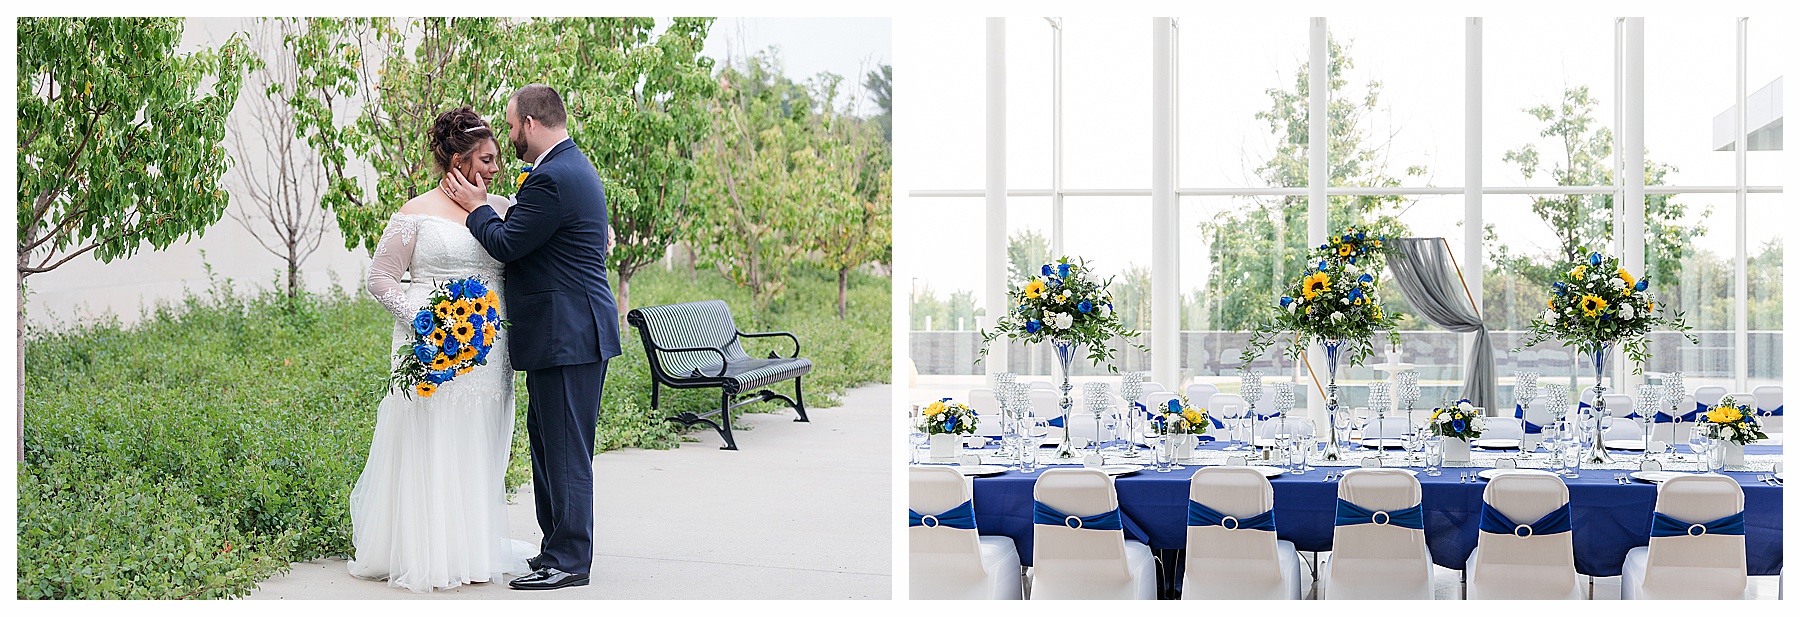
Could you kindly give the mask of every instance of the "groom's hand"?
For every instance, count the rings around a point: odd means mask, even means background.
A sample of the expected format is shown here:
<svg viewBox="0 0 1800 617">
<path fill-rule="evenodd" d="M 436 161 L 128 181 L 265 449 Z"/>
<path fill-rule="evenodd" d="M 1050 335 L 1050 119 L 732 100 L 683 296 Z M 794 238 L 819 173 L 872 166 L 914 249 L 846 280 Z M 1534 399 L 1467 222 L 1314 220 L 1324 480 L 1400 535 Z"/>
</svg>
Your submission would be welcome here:
<svg viewBox="0 0 1800 617">
<path fill-rule="evenodd" d="M 463 177 L 459 170 L 451 169 L 443 178 L 440 183 L 440 187 L 449 198 L 466 212 L 471 212 L 475 209 L 487 203 L 487 193 L 484 181 L 478 174 L 475 178 L 475 183 L 471 183 Z"/>
</svg>

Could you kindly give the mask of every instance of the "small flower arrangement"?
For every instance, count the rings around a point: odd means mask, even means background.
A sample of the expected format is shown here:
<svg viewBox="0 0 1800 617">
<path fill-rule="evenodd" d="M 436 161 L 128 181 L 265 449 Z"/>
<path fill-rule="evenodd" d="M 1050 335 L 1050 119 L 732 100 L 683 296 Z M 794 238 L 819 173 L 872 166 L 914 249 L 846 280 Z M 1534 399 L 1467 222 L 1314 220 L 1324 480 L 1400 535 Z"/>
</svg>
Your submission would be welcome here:
<svg viewBox="0 0 1800 617">
<path fill-rule="evenodd" d="M 1637 367 L 1634 373 L 1640 373 L 1647 358 L 1648 333 L 1658 328 L 1681 332 L 1691 343 L 1698 344 L 1697 338 L 1689 333 L 1693 327 L 1684 323 L 1680 311 L 1672 317 L 1658 311 L 1657 297 L 1649 289 L 1650 274 L 1635 277 L 1618 263 L 1617 259 L 1592 252 L 1585 260 L 1572 263 L 1552 282 L 1546 310 L 1529 325 L 1529 332 L 1515 352 L 1548 340 L 1558 340 L 1588 355 L 1617 341 Z"/>
<path fill-rule="evenodd" d="M 1438 408 L 1433 411 L 1429 421 L 1431 434 L 1440 437 L 1472 440 L 1480 437 L 1485 428 L 1485 420 L 1469 399 L 1464 398 L 1447 407 Z"/>
<path fill-rule="evenodd" d="M 1158 434 L 1167 435 L 1204 434 L 1209 427 L 1209 420 L 1205 409 L 1192 406 L 1186 397 L 1178 395 L 1158 405 L 1158 412 L 1152 419 L 1152 428 Z"/>
<path fill-rule="evenodd" d="M 1370 258 L 1381 256 L 1386 253 L 1386 236 L 1380 234 L 1371 237 L 1366 229 L 1360 230 L 1355 227 L 1347 227 L 1342 234 L 1331 236 L 1327 242 L 1317 247 L 1324 257 L 1333 257 L 1354 265 L 1360 259 L 1365 261 L 1365 266 Z"/>
<path fill-rule="evenodd" d="M 973 435 L 976 429 L 977 416 L 975 410 L 964 404 L 955 402 L 950 398 L 944 398 L 932 403 L 924 409 L 926 434 L 948 434 Z"/>
<path fill-rule="evenodd" d="M 414 394 L 424 397 L 432 397 L 440 386 L 487 363 L 487 356 L 498 339 L 498 331 L 511 325 L 497 312 L 498 298 L 478 277 L 451 280 L 437 286 L 412 321 L 413 343 L 395 348 L 397 364 L 390 376 L 390 387 L 399 389 L 409 398 Z"/>
<path fill-rule="evenodd" d="M 1757 422 L 1752 410 L 1741 404 L 1731 397 L 1725 397 L 1720 403 L 1709 410 L 1699 426 L 1703 434 L 1712 439 L 1729 441 L 1742 445 L 1768 437 Z"/>
<path fill-rule="evenodd" d="M 1042 265 L 1039 276 L 1031 277 L 1009 295 L 1010 305 L 1016 307 L 997 320 L 993 330 L 982 329 L 983 346 L 977 357 L 978 361 L 986 356 L 992 341 L 1003 336 L 1028 343 L 1036 343 L 1051 339 L 1067 340 L 1086 347 L 1091 361 L 1097 364 L 1106 363 L 1110 370 L 1114 352 L 1108 345 L 1115 338 L 1133 339 L 1139 333 L 1126 329 L 1113 306 L 1113 298 L 1108 289 L 1112 279 L 1098 280 L 1085 260 L 1073 261 L 1065 256 L 1050 264 Z"/>
<path fill-rule="evenodd" d="M 1265 349 L 1286 333 L 1295 333 L 1295 340 L 1287 347 L 1286 354 L 1297 359 L 1313 341 L 1347 341 L 1351 365 L 1357 365 L 1374 351 L 1372 340 L 1377 331 L 1386 330 L 1391 344 L 1399 344 L 1397 317 L 1383 308 L 1378 292 L 1379 280 L 1377 272 L 1346 260 L 1322 258 L 1309 264 L 1299 279 L 1289 283 L 1284 289 L 1273 318 L 1256 329 L 1242 355 L 1244 366 L 1260 357 Z"/>
</svg>

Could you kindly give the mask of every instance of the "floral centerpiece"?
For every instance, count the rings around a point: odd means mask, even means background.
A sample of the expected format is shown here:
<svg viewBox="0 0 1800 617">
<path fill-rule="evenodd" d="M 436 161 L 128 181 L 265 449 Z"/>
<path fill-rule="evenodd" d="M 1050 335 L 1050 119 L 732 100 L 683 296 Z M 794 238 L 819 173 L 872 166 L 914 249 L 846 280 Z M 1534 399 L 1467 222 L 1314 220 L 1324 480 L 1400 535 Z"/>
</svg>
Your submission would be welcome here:
<svg viewBox="0 0 1800 617">
<path fill-rule="evenodd" d="M 1584 260 L 1571 263 L 1551 284 L 1546 310 L 1531 322 L 1528 333 L 1514 353 L 1549 340 L 1561 341 L 1565 347 L 1574 347 L 1592 360 L 1596 377 L 1593 393 L 1595 408 L 1592 414 L 1596 432 L 1605 414 L 1602 380 L 1607 359 L 1615 345 L 1623 349 L 1634 365 L 1634 374 L 1640 374 L 1648 353 L 1648 334 L 1658 328 L 1679 332 L 1692 344 L 1699 343 L 1678 311 L 1671 318 L 1666 307 L 1659 307 L 1655 294 L 1649 291 L 1650 274 L 1635 277 L 1614 259 L 1594 251 Z M 1610 463 L 1611 459 L 1600 440 L 1595 440 L 1583 460 L 1592 463 Z"/>
<path fill-rule="evenodd" d="M 977 422 L 977 415 L 975 410 L 963 403 L 954 402 L 951 398 L 944 398 L 932 403 L 923 410 L 926 433 L 932 435 L 943 434 L 966 435 L 974 434 Z"/>
<path fill-rule="evenodd" d="M 1099 280 L 1084 260 L 1073 261 L 1065 255 L 1053 263 L 1041 265 L 1039 274 L 1019 283 L 1017 290 L 1009 293 L 1009 306 L 1017 307 L 998 318 L 992 330 L 982 328 L 982 347 L 976 361 L 985 358 L 993 341 L 1002 336 L 1027 343 L 1051 342 L 1062 373 L 1060 407 L 1065 436 L 1055 456 L 1065 460 L 1074 458 L 1073 440 L 1068 433 L 1068 416 L 1073 406 L 1069 375 L 1077 346 L 1086 346 L 1090 362 L 1106 365 L 1109 371 L 1117 371 L 1112 363 L 1114 352 L 1108 344 L 1115 338 L 1122 338 L 1141 351 L 1145 348 L 1133 340 L 1139 333 L 1126 328 L 1113 307 L 1113 298 L 1108 289 L 1113 279 Z"/>
<path fill-rule="evenodd" d="M 1744 446 L 1754 441 L 1769 438 L 1757 420 L 1753 409 L 1739 402 L 1733 397 L 1727 396 L 1709 410 L 1695 428 L 1703 435 L 1720 443 L 1713 444 L 1724 465 L 1740 465 L 1744 463 Z"/>
<path fill-rule="evenodd" d="M 1459 400 L 1447 407 L 1434 409 L 1429 420 L 1429 428 L 1430 434 L 1441 437 L 1468 441 L 1479 438 L 1485 429 L 1485 420 L 1469 399 Z"/>
<path fill-rule="evenodd" d="M 398 389 L 410 398 L 415 393 L 423 397 L 432 397 L 441 385 L 486 364 L 487 356 L 498 339 L 498 332 L 511 324 L 499 316 L 497 295 L 477 276 L 440 283 L 428 297 L 426 306 L 417 312 L 411 324 L 414 337 L 412 344 L 398 346 L 394 353 L 396 364 L 389 378 L 390 388 Z"/>
<path fill-rule="evenodd" d="M 1385 246 L 1387 237 L 1379 234 L 1371 237 L 1368 230 L 1349 227 L 1341 234 L 1330 237 L 1327 242 L 1319 246 L 1319 251 L 1353 265 L 1362 260 L 1364 266 L 1379 270 L 1379 259 L 1385 257 L 1388 252 Z"/>
<path fill-rule="evenodd" d="M 1185 396 L 1178 395 L 1158 405 L 1158 412 L 1152 420 L 1152 427 L 1157 434 L 1170 435 L 1204 434 L 1210 426 L 1208 417 L 1205 409 L 1192 406 Z"/>
</svg>

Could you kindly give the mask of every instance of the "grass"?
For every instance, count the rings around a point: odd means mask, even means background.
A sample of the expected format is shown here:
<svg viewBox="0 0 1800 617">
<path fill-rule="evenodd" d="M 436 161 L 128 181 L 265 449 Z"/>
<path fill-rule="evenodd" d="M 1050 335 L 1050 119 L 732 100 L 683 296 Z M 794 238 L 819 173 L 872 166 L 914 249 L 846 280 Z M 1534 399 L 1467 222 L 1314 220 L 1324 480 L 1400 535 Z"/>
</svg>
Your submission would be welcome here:
<svg viewBox="0 0 1800 617">
<path fill-rule="evenodd" d="M 30 331 L 25 342 L 25 460 L 18 473 L 18 598 L 215 598 L 241 596 L 294 562 L 351 552 L 347 496 L 366 458 L 387 365 L 391 317 L 365 294 L 337 290 L 290 301 L 272 292 L 238 292 L 228 280 L 206 293 L 149 311 L 132 327 L 111 319 L 56 331 Z M 634 304 L 647 305 L 716 298 L 729 301 L 743 330 L 792 330 L 816 366 L 807 380 L 808 403 L 823 408 L 849 387 L 886 380 L 890 373 L 889 278 L 853 275 L 849 317 L 835 316 L 835 275 L 799 268 L 790 276 L 788 296 L 761 306 L 746 292 L 713 273 L 648 271 L 633 279 Z M 597 433 L 597 450 L 673 447 L 685 437 L 679 427 L 660 420 L 669 411 L 715 406 L 715 392 L 665 392 L 662 414 L 649 411 L 649 381 L 636 331 L 624 329 L 625 354 L 611 362 Z M 525 388 L 522 374 L 516 381 L 518 418 L 508 490 L 530 478 L 524 435 Z M 754 444 L 753 431 L 738 438 Z"/>
</svg>

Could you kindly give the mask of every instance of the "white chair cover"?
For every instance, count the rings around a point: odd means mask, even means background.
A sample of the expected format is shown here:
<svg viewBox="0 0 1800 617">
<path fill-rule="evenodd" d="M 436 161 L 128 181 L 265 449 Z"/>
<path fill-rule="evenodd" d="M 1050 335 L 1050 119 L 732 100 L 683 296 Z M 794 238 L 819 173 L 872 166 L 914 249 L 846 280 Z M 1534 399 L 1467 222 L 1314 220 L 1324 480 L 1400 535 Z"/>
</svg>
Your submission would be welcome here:
<svg viewBox="0 0 1800 617">
<path fill-rule="evenodd" d="M 1675 444 L 1686 443 L 1691 432 L 1692 422 L 1680 422 L 1677 430 L 1676 423 L 1652 423 L 1652 440 Z M 1695 409 L 1696 401 L 1692 396 L 1685 396 L 1673 406 L 1678 415 L 1689 413 Z M 1667 413 L 1666 405 L 1663 413 Z"/>
<path fill-rule="evenodd" d="M 1748 593 L 1746 556 L 1743 536 L 1714 534 L 1696 536 L 1675 536 L 1650 539 L 1648 546 L 1630 549 L 1623 564 L 1621 584 L 1623 599 L 1745 599 Z M 1742 511 L 1744 507 L 1742 490 L 1735 479 L 1716 474 L 1678 476 L 1665 482 L 1658 489 L 1656 511 L 1683 521 L 1701 522 L 1714 520 Z"/>
<path fill-rule="evenodd" d="M 978 418 L 975 434 L 983 436 L 997 437 L 1003 435 L 1001 418 L 1003 411 L 992 389 L 988 388 L 976 388 L 970 390 L 965 400 L 967 404 L 977 412 Z"/>
<path fill-rule="evenodd" d="M 1718 386 L 1703 386 L 1695 389 L 1693 395 L 1693 399 L 1698 403 L 1706 405 L 1709 407 L 1717 405 L 1723 397 L 1727 395 L 1727 391 L 1724 387 Z M 1692 409 L 1691 405 L 1688 409 Z"/>
<path fill-rule="evenodd" d="M 1758 409 L 1762 411 L 1772 411 L 1783 407 L 1783 387 L 1778 385 L 1753 387 L 1752 392 L 1756 398 Z M 1773 416 L 1762 416 L 1757 419 L 1763 424 L 1765 432 L 1770 433 L 1781 432 L 1785 414 L 1783 409 L 1783 415 Z"/>
<path fill-rule="evenodd" d="M 1149 381 L 1145 381 L 1142 385 L 1142 392 L 1146 393 L 1161 392 L 1174 392 L 1174 390 L 1168 388 L 1157 382 Z"/>
<path fill-rule="evenodd" d="M 1637 419 L 1615 418 L 1608 418 L 1606 427 L 1603 435 L 1605 440 L 1641 440 L 1643 436 L 1643 428 Z"/>
<path fill-rule="evenodd" d="M 1126 540 L 1121 530 L 1076 529 L 1059 525 L 1034 525 L 1034 561 L 1031 577 L 1031 599 L 1156 599 L 1156 570 L 1153 556 L 1146 544 Z M 1089 516 L 1118 508 L 1111 477 L 1096 469 L 1052 469 L 1040 475 L 1034 487 L 1034 498 L 1059 511 L 1075 516 Z"/>
<path fill-rule="evenodd" d="M 1197 383 L 1187 386 L 1185 392 L 1190 402 L 1195 405 L 1204 408 L 1210 409 L 1210 402 L 1212 397 L 1220 392 L 1216 385 L 1208 383 Z"/>
<path fill-rule="evenodd" d="M 1229 530 L 1222 526 L 1190 526 L 1187 531 L 1186 560 L 1181 599 L 1301 599 L 1301 580 L 1299 559 L 1292 542 L 1277 539 L 1276 533 L 1251 529 Z M 1249 518 L 1273 509 L 1272 487 L 1262 474 L 1252 469 L 1214 466 L 1200 469 L 1190 479 L 1190 499 L 1227 516 Z"/>
<path fill-rule="evenodd" d="M 1058 389 L 1056 385 L 1049 381 L 1038 380 L 1036 381 L 1032 381 L 1029 385 L 1029 389 L 1034 391 L 1039 390 L 1057 391 Z"/>
<path fill-rule="evenodd" d="M 1522 439 L 1524 432 L 1519 419 L 1506 417 L 1494 417 L 1485 419 L 1486 427 L 1482 434 L 1481 439 Z"/>
<path fill-rule="evenodd" d="M 1363 439 L 1402 439 L 1411 430 L 1407 418 L 1402 415 L 1392 416 L 1384 418 L 1371 417 L 1363 431 Z"/>
<path fill-rule="evenodd" d="M 1022 599 L 1021 560 L 1013 541 L 1005 536 L 979 537 L 977 531 L 938 526 L 934 527 L 909 527 L 909 597 L 913 599 Z M 919 513 L 941 513 L 970 500 L 970 489 L 959 471 L 945 466 L 909 467 L 909 508 Z"/>
<path fill-rule="evenodd" d="M 1574 563 L 1571 532 L 1521 537 L 1517 534 L 1478 533 L 1478 547 L 1472 552 L 1465 569 L 1468 599 L 1583 599 Z M 1516 523 L 1528 525 L 1568 503 L 1568 489 L 1557 475 L 1539 470 L 1517 470 L 1498 475 L 1486 487 L 1482 500 Z"/>
<path fill-rule="evenodd" d="M 1311 436 L 1317 434 L 1313 421 L 1308 418 L 1301 418 L 1290 415 L 1286 420 L 1289 433 L 1296 436 Z M 1275 439 L 1279 431 L 1281 421 L 1278 417 L 1258 422 L 1256 429 L 1256 439 Z"/>
<path fill-rule="evenodd" d="M 1325 599 L 1433 599 L 1433 567 L 1423 531 L 1370 523 L 1335 527 L 1332 552 L 1319 567 L 1320 598 Z M 1338 487 L 1338 497 L 1368 509 L 1382 511 L 1400 510 L 1421 504 L 1421 488 L 1416 478 L 1398 469 L 1360 468 L 1346 471 Z"/>
<path fill-rule="evenodd" d="M 1034 388 L 1029 391 L 1028 396 L 1031 402 L 1032 413 L 1034 417 L 1046 419 L 1057 418 L 1061 415 L 1059 392 L 1052 390 L 1043 390 Z"/>
<path fill-rule="evenodd" d="M 1631 395 L 1618 393 L 1609 393 L 1604 395 L 1604 399 L 1607 407 L 1607 416 L 1615 418 L 1625 418 L 1634 412 L 1634 399 Z"/>
</svg>

